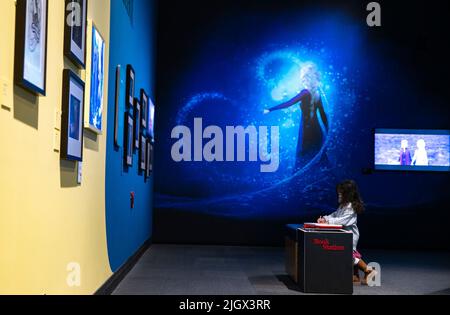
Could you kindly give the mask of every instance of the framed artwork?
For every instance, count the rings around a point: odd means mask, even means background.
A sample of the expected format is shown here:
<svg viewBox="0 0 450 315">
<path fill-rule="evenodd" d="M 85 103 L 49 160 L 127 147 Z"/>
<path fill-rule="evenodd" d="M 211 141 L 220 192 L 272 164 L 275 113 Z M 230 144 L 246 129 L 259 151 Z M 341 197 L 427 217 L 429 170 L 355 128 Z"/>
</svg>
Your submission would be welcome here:
<svg viewBox="0 0 450 315">
<path fill-rule="evenodd" d="M 131 114 L 130 113 L 126 113 L 125 118 L 125 134 L 124 138 L 125 140 L 124 147 L 125 165 L 129 167 L 133 166 L 133 156 L 134 138 L 133 134 L 134 130 L 134 120 Z"/>
<path fill-rule="evenodd" d="M 140 129 L 141 121 L 141 106 L 140 101 L 136 98 L 135 97 L 134 104 L 134 143 L 135 141 L 134 147 L 137 151 L 139 149 L 140 143 L 140 139 L 141 127 Z"/>
<path fill-rule="evenodd" d="M 142 109 L 141 121 L 142 129 L 146 130 L 148 125 L 147 123 L 148 119 L 149 102 L 148 96 L 143 88 L 140 92 L 140 97 Z"/>
<path fill-rule="evenodd" d="M 135 73 L 133 68 L 131 65 L 127 65 L 126 89 L 126 100 L 125 104 L 127 105 L 127 108 L 133 108 L 134 104 L 135 92 Z"/>
<path fill-rule="evenodd" d="M 88 0 L 65 0 L 66 13 L 64 39 L 64 53 L 77 67 L 84 69 L 86 62 L 86 37 Z"/>
<path fill-rule="evenodd" d="M 154 128 L 155 122 L 155 106 L 151 99 L 149 99 L 149 103 L 148 124 L 148 132 L 151 138 L 153 142 L 155 138 Z"/>
<path fill-rule="evenodd" d="M 91 57 L 89 91 L 90 89 L 89 106 L 87 106 L 85 121 L 86 123 L 85 127 L 98 134 L 102 134 L 102 124 L 104 104 L 105 68 L 105 41 L 100 33 L 94 23 L 89 23 L 91 32 Z"/>
<path fill-rule="evenodd" d="M 120 102 L 120 97 L 121 77 L 121 67 L 119 64 L 116 68 L 116 72 L 115 93 L 115 112 L 114 133 L 114 144 L 116 148 L 120 148 L 119 134 L 120 110 L 119 112 Z"/>
<path fill-rule="evenodd" d="M 17 0 L 16 11 L 15 65 L 15 83 L 36 95 L 40 95 L 45 96 L 46 92 L 47 41 L 48 7 L 48 0 Z"/>
<path fill-rule="evenodd" d="M 81 162 L 83 159 L 83 133 L 85 85 L 83 81 L 73 72 L 67 69 L 63 73 L 63 88 L 62 111 L 61 142 L 61 158 L 67 160 L 77 161 Z"/>
<path fill-rule="evenodd" d="M 147 160 L 146 162 L 147 145 L 147 141 L 146 137 L 142 134 L 141 133 L 140 140 L 139 161 L 139 170 L 143 172 L 146 170 L 146 166 Z"/>
<path fill-rule="evenodd" d="M 147 139 L 146 148 L 146 165 L 145 176 L 147 180 L 151 175 L 153 171 L 153 153 L 154 155 L 153 145 L 150 139 Z"/>
</svg>

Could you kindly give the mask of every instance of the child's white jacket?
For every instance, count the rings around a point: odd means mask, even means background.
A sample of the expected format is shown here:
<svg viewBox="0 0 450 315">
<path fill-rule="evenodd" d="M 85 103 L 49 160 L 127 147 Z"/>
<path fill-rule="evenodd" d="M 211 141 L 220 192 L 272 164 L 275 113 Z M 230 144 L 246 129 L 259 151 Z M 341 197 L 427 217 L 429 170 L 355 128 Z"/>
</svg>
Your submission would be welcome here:
<svg viewBox="0 0 450 315">
<path fill-rule="evenodd" d="M 328 224 L 339 225 L 344 226 L 344 229 L 353 233 L 353 251 L 356 251 L 360 236 L 358 227 L 357 226 L 357 215 L 353 208 L 350 202 L 348 205 L 340 208 L 335 212 L 329 216 L 324 217 Z"/>
</svg>

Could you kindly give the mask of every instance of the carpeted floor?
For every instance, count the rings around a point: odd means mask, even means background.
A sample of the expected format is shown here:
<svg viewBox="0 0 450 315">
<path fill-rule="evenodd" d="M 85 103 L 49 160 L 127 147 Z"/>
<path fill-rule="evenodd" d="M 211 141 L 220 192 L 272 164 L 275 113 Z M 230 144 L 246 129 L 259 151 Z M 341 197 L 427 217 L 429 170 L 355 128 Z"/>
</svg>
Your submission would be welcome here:
<svg viewBox="0 0 450 315">
<path fill-rule="evenodd" d="M 133 294 L 142 295 L 293 295 L 302 294 L 286 274 L 284 267 L 284 249 L 277 248 L 230 247 L 171 245 L 153 245 L 144 255 L 138 263 L 117 288 L 114 294 L 125 295 Z M 362 251 L 368 262 L 378 262 L 381 266 L 381 287 L 354 286 L 354 295 L 395 295 L 450 294 L 450 252 L 412 252 L 390 251 Z"/>
</svg>

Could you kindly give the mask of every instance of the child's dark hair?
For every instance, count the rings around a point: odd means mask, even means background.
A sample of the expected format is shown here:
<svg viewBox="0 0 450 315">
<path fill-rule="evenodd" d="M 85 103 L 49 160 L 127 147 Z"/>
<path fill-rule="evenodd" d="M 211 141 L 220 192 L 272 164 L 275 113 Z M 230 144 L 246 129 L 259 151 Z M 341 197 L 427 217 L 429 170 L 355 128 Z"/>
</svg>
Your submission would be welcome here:
<svg viewBox="0 0 450 315">
<path fill-rule="evenodd" d="M 341 194 L 342 198 L 340 201 L 340 206 L 344 206 L 350 203 L 352 204 L 352 207 L 356 214 L 362 214 L 365 210 L 364 204 L 361 198 L 356 182 L 352 180 L 347 180 L 337 185 L 337 194 Z"/>
</svg>

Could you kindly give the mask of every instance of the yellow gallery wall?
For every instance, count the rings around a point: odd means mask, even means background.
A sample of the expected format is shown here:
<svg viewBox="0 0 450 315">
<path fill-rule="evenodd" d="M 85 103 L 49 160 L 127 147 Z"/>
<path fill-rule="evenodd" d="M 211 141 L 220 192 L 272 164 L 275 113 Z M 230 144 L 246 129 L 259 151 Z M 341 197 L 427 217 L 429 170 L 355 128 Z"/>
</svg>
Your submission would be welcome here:
<svg viewBox="0 0 450 315">
<path fill-rule="evenodd" d="M 65 9 L 63 0 L 49 0 L 47 72 L 47 96 L 36 97 L 13 85 L 15 12 L 15 0 L 0 0 L 0 101 L 2 105 L 0 111 L 0 294 L 92 294 L 112 275 L 107 254 L 105 215 L 105 185 L 106 129 L 100 137 L 85 131 L 84 144 L 83 178 L 81 186 L 77 184 L 76 163 L 61 161 L 59 154 L 54 151 L 56 111 L 61 109 L 63 68 L 71 68 L 77 71 L 84 80 L 85 74 L 75 68 L 63 55 Z M 110 0 L 89 0 L 88 18 L 92 19 L 106 41 L 105 82 L 108 82 L 110 11 Z M 81 286 L 69 286 L 67 280 L 71 274 L 67 269 L 71 262 L 80 265 Z M 105 106 L 107 106 L 107 87 L 105 87 Z M 107 127 L 105 114 L 102 126 Z"/>
</svg>

